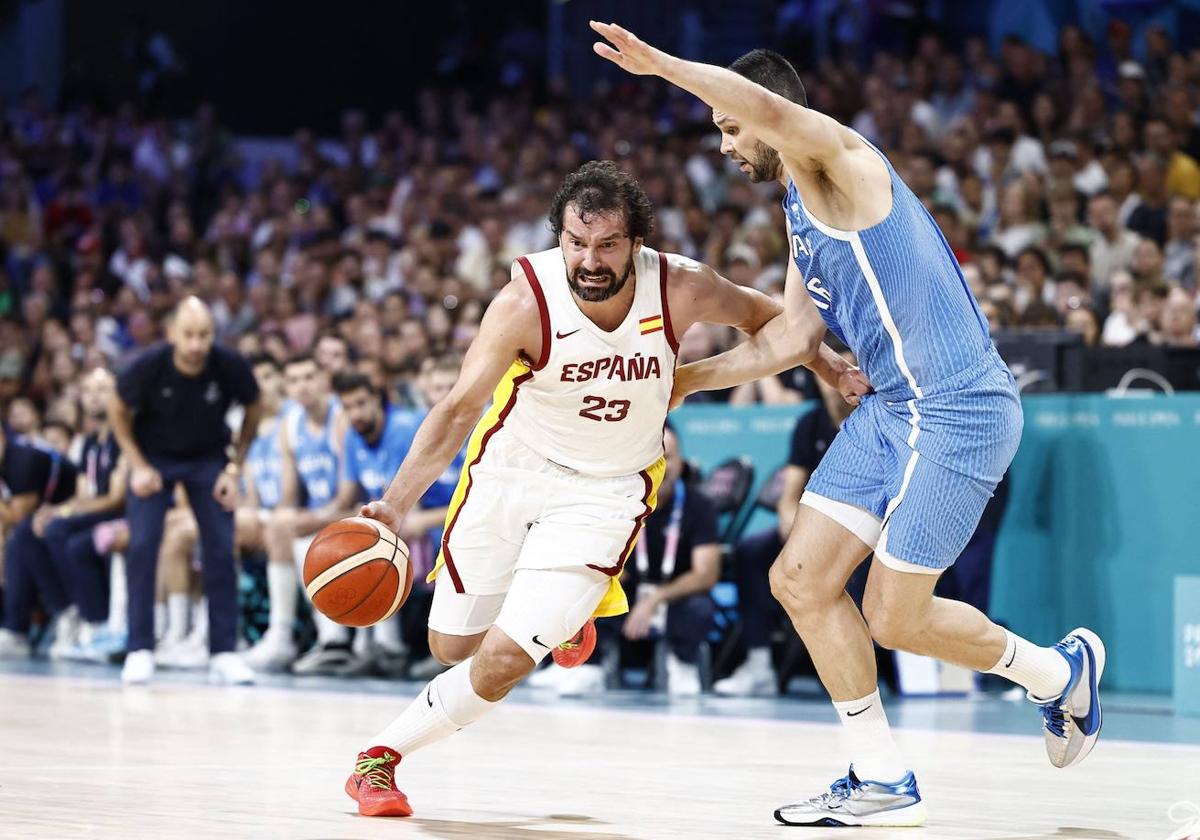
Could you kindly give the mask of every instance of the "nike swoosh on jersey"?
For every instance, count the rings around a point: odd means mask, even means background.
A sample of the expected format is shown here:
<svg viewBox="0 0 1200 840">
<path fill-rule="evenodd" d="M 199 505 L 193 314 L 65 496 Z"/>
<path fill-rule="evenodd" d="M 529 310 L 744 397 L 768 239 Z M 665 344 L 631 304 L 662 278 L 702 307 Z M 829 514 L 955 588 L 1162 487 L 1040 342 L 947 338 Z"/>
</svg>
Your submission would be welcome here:
<svg viewBox="0 0 1200 840">
<path fill-rule="evenodd" d="M 576 329 L 566 333 L 556 331 L 556 339 L 564 339 L 580 331 L 580 327 Z"/>
</svg>

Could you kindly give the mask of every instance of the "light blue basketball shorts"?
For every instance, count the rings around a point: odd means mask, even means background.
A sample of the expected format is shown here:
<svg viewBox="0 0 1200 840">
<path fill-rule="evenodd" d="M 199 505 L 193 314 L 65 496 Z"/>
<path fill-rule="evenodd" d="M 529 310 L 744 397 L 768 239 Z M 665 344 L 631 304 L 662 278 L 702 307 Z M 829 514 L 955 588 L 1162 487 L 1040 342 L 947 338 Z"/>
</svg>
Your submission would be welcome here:
<svg viewBox="0 0 1200 840">
<path fill-rule="evenodd" d="M 872 548 L 882 563 L 900 571 L 940 573 L 954 563 L 972 536 L 985 507 L 1016 452 L 1024 422 L 1015 383 L 1003 361 L 993 351 L 967 369 L 922 390 L 922 397 L 889 401 L 885 395 L 868 395 L 846 421 L 811 477 L 801 501 L 840 523 Z"/>
</svg>

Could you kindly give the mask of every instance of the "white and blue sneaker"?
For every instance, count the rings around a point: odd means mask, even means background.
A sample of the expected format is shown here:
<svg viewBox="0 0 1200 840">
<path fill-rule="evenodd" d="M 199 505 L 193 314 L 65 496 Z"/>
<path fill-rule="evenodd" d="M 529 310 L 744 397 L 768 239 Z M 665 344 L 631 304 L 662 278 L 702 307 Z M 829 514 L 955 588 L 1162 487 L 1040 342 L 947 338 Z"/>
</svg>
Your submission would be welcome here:
<svg viewBox="0 0 1200 840">
<path fill-rule="evenodd" d="M 793 826 L 842 827 L 859 826 L 913 827 L 923 825 L 926 817 L 925 810 L 915 777 L 911 771 L 896 783 L 890 783 L 859 779 L 851 766 L 847 776 L 835 781 L 828 792 L 803 802 L 778 808 L 774 815 L 778 823 Z"/>
<path fill-rule="evenodd" d="M 1098 737 L 1102 723 L 1102 713 L 1098 689 L 1105 662 L 1105 648 L 1100 638 L 1093 632 L 1085 628 L 1078 628 L 1054 646 L 1064 657 L 1070 666 L 1070 679 L 1061 696 L 1048 702 L 1030 695 L 1030 699 L 1042 706 L 1044 738 L 1048 757 L 1053 765 L 1060 768 L 1070 767 L 1082 761 L 1092 749 Z"/>
</svg>

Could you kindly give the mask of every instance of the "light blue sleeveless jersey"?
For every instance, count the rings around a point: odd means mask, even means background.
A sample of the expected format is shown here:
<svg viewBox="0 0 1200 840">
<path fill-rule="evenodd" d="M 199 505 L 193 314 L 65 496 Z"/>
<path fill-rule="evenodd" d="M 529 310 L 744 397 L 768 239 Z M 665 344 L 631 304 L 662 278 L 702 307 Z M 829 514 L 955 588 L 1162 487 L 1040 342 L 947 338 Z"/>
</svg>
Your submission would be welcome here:
<svg viewBox="0 0 1200 840">
<path fill-rule="evenodd" d="M 330 397 L 323 426 L 317 433 L 310 430 L 303 409 L 296 404 L 287 416 L 289 439 L 297 471 L 306 496 L 306 507 L 310 509 L 320 508 L 330 502 L 336 494 L 339 475 L 339 467 L 337 449 L 334 444 L 334 422 L 338 409 L 336 397 Z"/>
<path fill-rule="evenodd" d="M 892 210 L 882 222 L 863 231 L 849 232 L 832 229 L 807 213 L 794 183 L 789 183 L 784 207 L 789 225 L 791 253 L 809 293 L 830 330 L 854 351 L 859 363 L 879 394 L 888 400 L 905 400 L 931 392 L 941 381 L 971 366 L 992 349 L 987 322 L 979 309 L 950 248 L 932 217 L 884 157 L 891 182 Z"/>
<path fill-rule="evenodd" d="M 282 485 L 281 477 L 282 465 L 279 436 L 283 419 L 281 418 L 273 426 L 269 432 L 258 434 L 250 445 L 247 455 L 247 463 L 250 468 L 255 489 L 261 508 L 271 510 L 278 506 L 281 497 Z"/>
<path fill-rule="evenodd" d="M 392 480 L 409 451 L 422 417 L 420 413 L 391 406 L 385 410 L 381 435 L 374 445 L 369 444 L 352 426 L 347 430 L 344 450 L 343 473 L 344 479 L 355 482 L 361 487 L 366 499 L 379 499 Z"/>
<path fill-rule="evenodd" d="M 809 294 L 829 329 L 850 348 L 875 389 L 849 417 L 806 487 L 810 493 L 871 511 L 883 524 L 875 555 L 939 570 L 953 563 L 973 532 L 984 506 L 1014 456 L 1023 423 L 1015 382 L 992 344 L 986 324 L 951 250 L 929 213 L 880 152 L 890 178 L 891 210 L 881 222 L 860 232 L 833 229 L 808 213 L 794 183 L 789 183 L 784 203 L 792 256 Z"/>
</svg>

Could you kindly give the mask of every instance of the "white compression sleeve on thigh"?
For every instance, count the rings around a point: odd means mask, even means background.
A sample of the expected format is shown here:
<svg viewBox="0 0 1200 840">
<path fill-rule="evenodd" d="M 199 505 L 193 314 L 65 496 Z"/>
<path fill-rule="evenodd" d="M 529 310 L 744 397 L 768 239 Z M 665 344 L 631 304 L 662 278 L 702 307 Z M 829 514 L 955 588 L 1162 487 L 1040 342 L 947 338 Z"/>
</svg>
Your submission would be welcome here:
<svg viewBox="0 0 1200 840">
<path fill-rule="evenodd" d="M 296 614 L 298 583 L 296 571 L 293 565 L 280 563 L 267 563 L 267 578 L 269 601 L 269 629 L 278 632 L 289 633 Z"/>
<path fill-rule="evenodd" d="M 475 692 L 470 677 L 471 657 L 432 680 L 395 721 L 373 739 L 363 750 L 380 745 L 392 747 L 403 757 L 418 749 L 442 739 L 480 718 L 498 703 L 486 701 Z"/>
<path fill-rule="evenodd" d="M 908 772 L 893 738 L 878 690 L 872 694 L 856 700 L 833 703 L 841 721 L 848 744 L 855 773 L 860 779 L 884 782 L 897 782 Z"/>
<path fill-rule="evenodd" d="M 1006 630 L 1007 643 L 1005 650 L 997 663 L 986 672 L 1000 675 L 1026 688 L 1033 697 L 1048 701 L 1060 696 L 1070 679 L 1070 668 L 1065 657 L 1056 650 L 1038 646 Z"/>
</svg>

